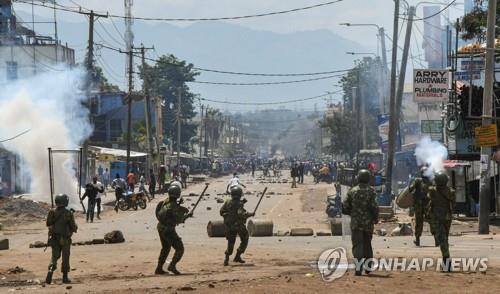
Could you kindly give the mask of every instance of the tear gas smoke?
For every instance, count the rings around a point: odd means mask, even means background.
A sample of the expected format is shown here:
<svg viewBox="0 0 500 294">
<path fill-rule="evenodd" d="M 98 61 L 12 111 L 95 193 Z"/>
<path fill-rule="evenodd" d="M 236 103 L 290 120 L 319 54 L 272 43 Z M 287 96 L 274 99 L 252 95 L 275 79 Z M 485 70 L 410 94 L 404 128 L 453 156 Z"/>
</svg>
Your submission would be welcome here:
<svg viewBox="0 0 500 294">
<path fill-rule="evenodd" d="M 90 135 L 92 130 L 87 118 L 88 110 L 81 105 L 85 98 L 81 90 L 82 86 L 85 80 L 85 72 L 80 69 L 72 70 L 61 68 L 57 72 L 43 73 L 32 78 L 10 82 L 0 93 L 0 137 L 8 137 L 26 130 L 31 129 L 27 133 L 13 140 L 0 144 L 1 147 L 18 155 L 22 159 L 18 164 L 18 184 L 20 176 L 29 179 L 29 189 L 35 200 L 50 202 L 48 148 L 61 149 L 77 149 L 80 143 Z M 77 168 L 76 155 L 54 154 L 53 168 L 54 172 L 54 193 L 67 193 L 70 199 L 70 205 L 74 206 L 78 203 L 76 174 Z"/>
<path fill-rule="evenodd" d="M 434 178 L 434 174 L 439 171 L 444 170 L 444 161 L 448 155 L 447 148 L 439 142 L 433 141 L 428 137 L 423 137 L 419 142 L 415 150 L 415 155 L 417 160 L 417 164 L 420 166 L 424 165 L 429 166 L 424 175 L 432 179 Z"/>
</svg>

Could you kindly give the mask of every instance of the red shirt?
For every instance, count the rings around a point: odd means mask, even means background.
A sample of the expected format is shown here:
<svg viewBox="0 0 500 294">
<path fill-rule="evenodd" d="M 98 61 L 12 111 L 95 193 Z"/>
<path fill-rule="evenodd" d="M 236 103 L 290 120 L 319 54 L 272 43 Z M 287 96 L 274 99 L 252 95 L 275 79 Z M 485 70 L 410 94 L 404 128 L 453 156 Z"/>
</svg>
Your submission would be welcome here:
<svg viewBox="0 0 500 294">
<path fill-rule="evenodd" d="M 135 177 L 134 173 L 129 173 L 127 176 L 127 182 L 130 186 L 131 185 L 135 184 Z"/>
</svg>

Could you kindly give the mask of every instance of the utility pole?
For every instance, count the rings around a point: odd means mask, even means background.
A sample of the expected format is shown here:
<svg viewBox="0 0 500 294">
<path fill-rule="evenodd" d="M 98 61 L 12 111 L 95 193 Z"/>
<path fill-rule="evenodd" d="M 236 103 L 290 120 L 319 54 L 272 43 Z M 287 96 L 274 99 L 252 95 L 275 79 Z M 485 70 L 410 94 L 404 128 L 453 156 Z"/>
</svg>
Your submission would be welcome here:
<svg viewBox="0 0 500 294">
<path fill-rule="evenodd" d="M 127 112 L 127 140 L 126 163 L 126 171 L 127 175 L 130 171 L 130 154 L 131 148 L 132 126 L 132 114 L 133 92 L 133 57 L 135 53 L 133 46 L 127 51 L 118 51 L 121 53 L 126 53 L 128 56 L 128 84 L 127 103 L 128 107 Z"/>
<path fill-rule="evenodd" d="M 482 126 L 489 126 L 492 122 L 492 103 L 495 60 L 495 40 L 496 18 L 496 11 L 497 1 L 488 1 L 487 32 L 487 40 L 485 66 L 485 83 L 483 97 Z M 486 169 L 481 168 L 480 189 L 479 201 L 480 205 L 479 218 L 479 223 L 478 234 L 489 234 L 490 195 L 490 171 L 491 167 L 490 163 L 491 147 L 481 147 L 481 166 L 483 166 L 483 162 L 486 161 Z"/>
<path fill-rule="evenodd" d="M 142 43 L 140 49 L 141 53 L 142 65 L 142 70 L 144 71 L 143 86 L 145 105 L 145 118 L 146 126 L 147 154 L 146 165 L 147 165 L 145 173 L 148 180 L 150 176 L 150 170 L 153 166 L 152 162 L 153 160 L 154 150 L 152 149 L 153 143 L 152 144 L 151 125 L 152 125 L 151 118 L 151 106 L 149 88 L 150 87 L 149 82 L 149 78 L 148 73 L 145 72 L 146 65 L 145 58 L 145 50 L 151 50 L 155 47 L 146 48 Z"/>
<path fill-rule="evenodd" d="M 181 107 L 181 100 L 182 88 L 178 88 L 178 99 L 177 104 L 178 102 L 177 111 L 177 163 L 178 173 L 180 176 L 180 161 L 181 141 L 181 122 L 182 118 Z"/>
<path fill-rule="evenodd" d="M 199 146 L 199 152 L 200 168 L 202 165 L 202 152 L 203 134 L 204 116 L 203 117 L 204 107 L 203 103 L 202 105 L 201 103 L 200 121 L 200 129 Z"/>
<path fill-rule="evenodd" d="M 381 39 L 382 60 L 381 75 L 381 83 L 382 91 L 380 91 L 382 102 L 381 114 L 386 114 L 388 110 L 387 87 L 386 88 L 387 82 L 387 54 L 385 40 L 385 31 L 383 27 L 379 27 L 379 35 Z"/>
<path fill-rule="evenodd" d="M 398 27 L 400 0 L 395 0 L 395 9 L 394 14 L 392 54 L 390 95 L 389 110 L 390 116 L 388 141 L 388 149 L 386 169 L 386 181 L 385 192 L 389 197 L 392 193 L 392 174 L 394 161 L 394 157 L 396 141 L 396 133 L 397 127 L 393 121 L 393 117 L 396 111 L 395 109 L 396 103 L 396 78 L 397 56 L 398 44 L 397 46 L 398 36 Z"/>
<path fill-rule="evenodd" d="M 415 13 L 415 7 L 410 6 L 408 10 L 408 18 L 407 27 L 405 35 L 405 40 L 400 72 L 397 91 L 396 106 L 394 116 L 395 123 L 397 127 L 396 132 L 399 133 L 399 124 L 401 111 L 404 88 L 406 69 L 409 53 L 411 37 L 413 20 Z"/>
<path fill-rule="evenodd" d="M 84 12 L 80 10 L 79 13 L 90 16 L 89 17 L 88 48 L 86 64 L 87 75 L 86 88 L 86 93 L 87 99 L 86 103 L 89 110 L 89 119 L 91 124 L 93 124 L 93 119 L 92 114 L 90 110 L 91 102 L 91 92 L 92 80 L 93 76 L 92 74 L 93 70 L 94 56 L 94 24 L 96 17 L 100 17 L 107 18 L 108 15 L 101 14 L 97 14 L 92 10 L 89 12 Z M 83 155 L 82 158 L 82 164 L 83 168 L 82 172 L 80 176 L 83 183 L 87 183 L 88 171 L 88 150 L 89 140 L 88 138 L 83 143 L 82 151 Z"/>
</svg>

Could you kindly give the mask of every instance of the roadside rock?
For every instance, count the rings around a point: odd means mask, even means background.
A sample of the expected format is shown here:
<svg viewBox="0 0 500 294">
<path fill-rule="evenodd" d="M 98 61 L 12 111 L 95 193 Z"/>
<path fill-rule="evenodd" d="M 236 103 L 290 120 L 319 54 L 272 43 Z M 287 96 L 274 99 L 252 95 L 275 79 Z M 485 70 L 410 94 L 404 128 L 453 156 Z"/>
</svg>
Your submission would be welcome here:
<svg viewBox="0 0 500 294">
<path fill-rule="evenodd" d="M 380 236 L 385 236 L 387 235 L 387 231 L 384 229 L 382 228 L 377 230 L 377 235 Z"/>
<path fill-rule="evenodd" d="M 30 244 L 29 247 L 30 248 L 44 248 L 46 245 L 47 244 L 41 241 L 35 241 L 35 242 Z"/>
<path fill-rule="evenodd" d="M 103 239 L 93 239 L 92 242 L 92 244 L 104 244 L 105 242 L 105 240 Z"/>
<path fill-rule="evenodd" d="M 331 232 L 327 231 L 317 231 L 316 234 L 316 236 L 331 236 L 332 234 Z"/>
<path fill-rule="evenodd" d="M 413 231 L 410 223 L 400 223 L 399 222 L 398 227 L 391 231 L 391 236 L 409 236 L 413 235 Z"/>
<path fill-rule="evenodd" d="M 9 239 L 1 239 L 0 242 L 0 250 L 8 250 L 9 248 Z"/>
<path fill-rule="evenodd" d="M 104 239 L 106 243 L 110 243 L 112 244 L 117 243 L 121 243 L 125 242 L 125 240 L 122 232 L 118 230 L 114 230 L 116 231 L 112 231 L 106 234 L 105 233 Z"/>
</svg>

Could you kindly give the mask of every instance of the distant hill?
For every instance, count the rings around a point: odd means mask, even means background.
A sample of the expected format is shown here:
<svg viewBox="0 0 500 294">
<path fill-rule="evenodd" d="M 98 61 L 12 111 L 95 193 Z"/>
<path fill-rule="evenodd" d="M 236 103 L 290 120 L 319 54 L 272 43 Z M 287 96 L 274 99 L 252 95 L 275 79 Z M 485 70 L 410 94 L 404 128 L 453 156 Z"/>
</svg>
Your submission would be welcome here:
<svg viewBox="0 0 500 294">
<path fill-rule="evenodd" d="M 148 23 L 137 21 L 134 25 L 135 42 L 137 46 L 142 43 L 146 46 L 154 45 L 158 54 L 171 53 L 200 67 L 231 71 L 277 73 L 299 73 L 325 71 L 349 68 L 353 66 L 353 57 L 344 53 L 347 51 L 368 51 L 356 43 L 341 37 L 328 30 L 307 31 L 284 34 L 254 30 L 238 25 L 222 22 L 211 22 L 195 23 L 189 26 L 181 27 L 165 23 Z M 296 99 L 320 95 L 328 91 L 335 91 L 336 78 L 296 84 L 259 86 L 231 86 L 191 84 L 193 91 L 206 98 L 231 101 L 263 101 Z M 82 23 L 68 22 L 59 22 L 58 27 L 60 40 L 75 46 L 78 60 L 83 60 L 86 46 L 88 31 L 87 25 L 82 16 Z M 124 70 L 125 55 L 100 48 L 96 53 L 102 57 L 97 59 L 103 66 L 106 74 L 112 83 L 118 83 L 121 88 L 125 88 Z M 257 77 L 224 75 L 203 72 L 197 80 L 223 82 L 261 82 L 299 80 L 311 78 L 311 76 L 287 77 Z M 118 48 L 123 41 L 111 23 L 102 20 L 95 25 L 96 32 L 95 37 L 96 43 L 103 42 Z M 306 103 L 297 103 L 287 107 L 299 109 L 305 108 L 312 110 L 314 103 L 321 105 L 321 100 L 313 100 Z M 240 106 L 229 107 L 218 105 L 221 109 L 238 110 L 252 110 L 256 107 Z M 147 57 L 156 58 L 156 53 L 149 52 Z M 123 30 L 123 23 L 116 23 L 119 30 Z M 30 19 L 29 15 L 20 15 L 25 19 Z M 140 87 L 140 81 L 136 81 L 137 87 Z M 136 63 L 141 62 L 136 58 Z"/>
</svg>

